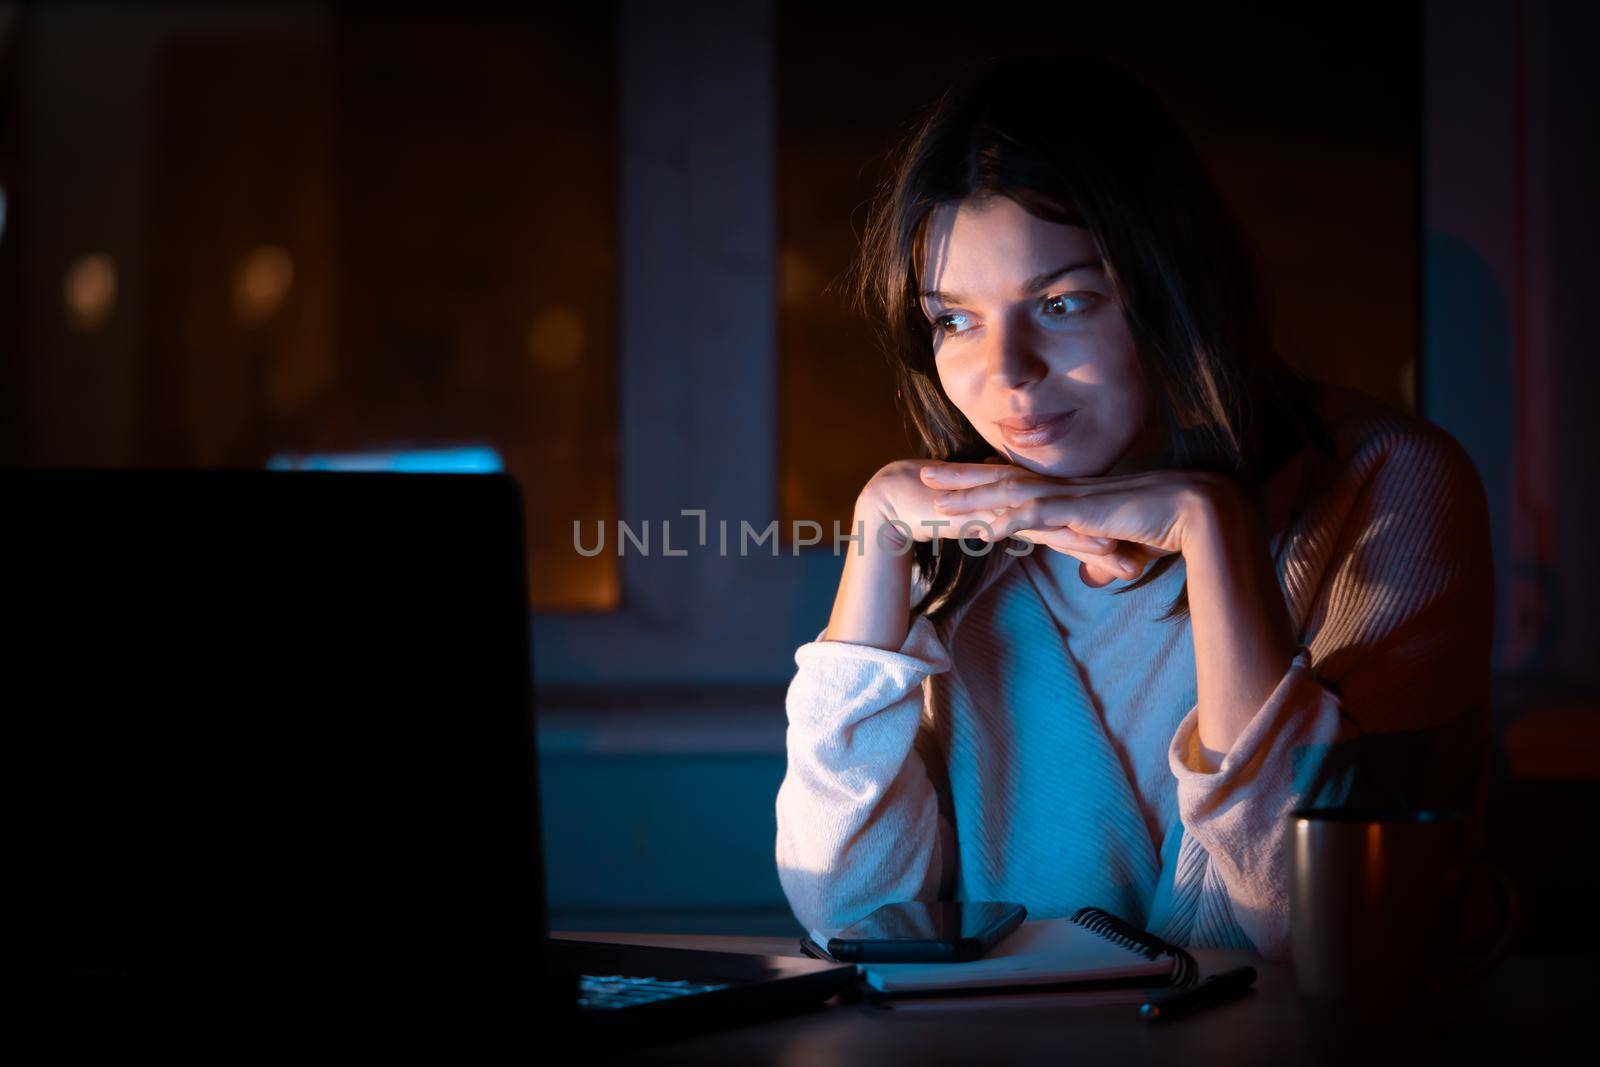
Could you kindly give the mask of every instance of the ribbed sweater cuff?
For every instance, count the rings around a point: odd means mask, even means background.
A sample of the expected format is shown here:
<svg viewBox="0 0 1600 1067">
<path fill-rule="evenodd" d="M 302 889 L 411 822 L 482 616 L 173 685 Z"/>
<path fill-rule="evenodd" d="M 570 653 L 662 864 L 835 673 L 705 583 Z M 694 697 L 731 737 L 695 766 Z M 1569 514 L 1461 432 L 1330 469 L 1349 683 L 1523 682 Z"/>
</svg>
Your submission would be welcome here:
<svg viewBox="0 0 1600 1067">
<path fill-rule="evenodd" d="M 1169 751 L 1169 765 L 1179 784 L 1180 793 L 1195 801 L 1218 788 L 1243 786 L 1252 778 L 1278 769 L 1270 758 L 1275 750 L 1306 742 L 1308 734 L 1324 734 L 1330 726 L 1336 731 L 1338 722 L 1338 702 L 1312 670 L 1310 650 L 1300 645 L 1276 687 L 1223 756 L 1220 766 L 1211 766 L 1198 736 L 1198 706 L 1191 708 L 1177 726 Z M 1197 802 L 1185 807 L 1200 807 Z"/>
<path fill-rule="evenodd" d="M 809 662 L 818 660 L 840 664 L 849 663 L 871 664 L 905 675 L 918 675 L 917 681 L 930 674 L 940 673 L 950 669 L 950 659 L 927 616 L 918 615 L 909 628 L 906 639 L 898 650 L 892 651 L 865 644 L 823 639 L 826 629 L 820 630 L 816 639 L 799 647 L 794 655 L 797 665 L 803 667 Z"/>
</svg>

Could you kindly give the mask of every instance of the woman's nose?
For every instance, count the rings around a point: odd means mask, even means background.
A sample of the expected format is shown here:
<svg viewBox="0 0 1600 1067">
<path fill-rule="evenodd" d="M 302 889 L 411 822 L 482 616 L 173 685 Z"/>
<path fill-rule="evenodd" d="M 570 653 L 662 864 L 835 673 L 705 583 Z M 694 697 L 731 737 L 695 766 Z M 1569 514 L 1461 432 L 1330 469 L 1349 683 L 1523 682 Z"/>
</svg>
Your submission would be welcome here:
<svg viewBox="0 0 1600 1067">
<path fill-rule="evenodd" d="M 1048 373 L 1047 364 L 1029 338 L 1026 331 L 1014 329 L 994 332 L 989 339 L 991 348 L 986 355 L 988 376 L 997 384 L 1009 389 L 1028 387 L 1041 379 Z"/>
</svg>

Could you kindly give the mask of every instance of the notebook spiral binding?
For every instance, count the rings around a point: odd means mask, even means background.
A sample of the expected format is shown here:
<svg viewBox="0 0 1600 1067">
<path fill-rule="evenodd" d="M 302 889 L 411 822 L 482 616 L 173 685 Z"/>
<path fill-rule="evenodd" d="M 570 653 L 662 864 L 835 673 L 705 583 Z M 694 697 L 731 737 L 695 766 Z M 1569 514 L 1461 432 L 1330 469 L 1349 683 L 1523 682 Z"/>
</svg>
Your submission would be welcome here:
<svg viewBox="0 0 1600 1067">
<path fill-rule="evenodd" d="M 1098 907 L 1087 906 L 1079 909 L 1071 916 L 1071 921 L 1106 939 L 1137 952 L 1152 960 L 1163 954 L 1175 960 L 1177 965 L 1171 984 L 1175 986 L 1189 986 L 1198 979 L 1198 966 L 1192 955 L 1185 950 L 1131 924 L 1113 914 Z"/>
</svg>

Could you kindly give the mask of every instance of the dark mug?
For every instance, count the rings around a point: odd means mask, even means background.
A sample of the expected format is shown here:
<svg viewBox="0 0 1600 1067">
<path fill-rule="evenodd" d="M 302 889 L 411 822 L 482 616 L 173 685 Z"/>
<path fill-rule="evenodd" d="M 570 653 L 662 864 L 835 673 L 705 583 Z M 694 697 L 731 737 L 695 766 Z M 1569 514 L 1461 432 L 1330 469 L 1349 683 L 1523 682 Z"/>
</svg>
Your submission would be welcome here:
<svg viewBox="0 0 1600 1067">
<path fill-rule="evenodd" d="M 1477 976 L 1504 953 L 1512 933 L 1514 903 L 1509 882 L 1476 854 L 1468 820 L 1459 813 L 1330 808 L 1295 810 L 1289 815 L 1291 952 L 1297 985 L 1305 998 L 1356 1007 L 1401 1009 L 1451 992 Z M 1487 874 L 1498 897 L 1498 930 L 1480 947 L 1469 946 L 1463 927 L 1464 907 L 1475 879 Z"/>
</svg>

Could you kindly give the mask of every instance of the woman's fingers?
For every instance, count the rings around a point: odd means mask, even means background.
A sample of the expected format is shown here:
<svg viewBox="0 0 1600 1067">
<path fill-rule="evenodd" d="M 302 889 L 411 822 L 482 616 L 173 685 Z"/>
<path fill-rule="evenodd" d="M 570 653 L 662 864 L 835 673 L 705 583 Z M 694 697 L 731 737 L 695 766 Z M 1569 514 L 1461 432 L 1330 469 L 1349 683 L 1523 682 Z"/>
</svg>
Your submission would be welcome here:
<svg viewBox="0 0 1600 1067">
<path fill-rule="evenodd" d="M 921 468 L 920 475 L 923 483 L 932 487 L 949 489 L 983 485 L 1005 476 L 1006 472 L 1017 469 L 1008 464 L 984 463 L 958 463 L 930 462 Z"/>
<path fill-rule="evenodd" d="M 940 512 L 956 514 L 984 508 L 1017 507 L 1030 500 L 1056 495 L 1064 495 L 1060 489 L 1048 480 L 1024 476 L 1011 476 L 986 484 L 943 492 L 934 498 L 934 505 Z"/>
<path fill-rule="evenodd" d="M 962 489 L 991 484 L 1007 478 L 1017 478 L 1042 482 L 1056 488 L 1092 491 L 1104 488 L 1125 488 L 1158 480 L 1166 471 L 1148 471 L 1122 475 L 1107 475 L 1067 478 L 1048 477 L 996 458 L 992 458 L 981 463 L 961 463 L 929 461 L 920 470 L 921 481 L 930 487 L 951 490 Z"/>
<path fill-rule="evenodd" d="M 1128 492 L 1134 487 L 1129 484 L 1132 479 L 1148 477 L 1143 475 L 1133 475 L 1126 478 L 1076 479 L 1052 479 L 1011 468 L 1011 473 L 977 484 L 955 487 L 923 477 L 924 483 L 945 490 L 934 498 L 935 508 L 941 512 L 955 514 L 981 508 L 1016 507 L 1031 499 L 1074 498 Z"/>
<path fill-rule="evenodd" d="M 1112 567 L 1123 573 L 1118 561 L 1119 555 L 1130 558 L 1137 547 L 1114 539 L 1090 536 L 1065 527 L 1025 529 L 1006 535 L 1029 541 L 1072 555 L 1101 567 Z M 938 526 L 934 536 L 943 539 L 969 539 L 996 542 L 1006 539 L 996 535 L 995 529 L 1006 517 L 996 512 L 978 512 Z"/>
<path fill-rule="evenodd" d="M 1127 542 L 1115 542 L 1113 547 L 1104 551 L 1089 552 L 1077 547 L 1072 536 L 1062 536 L 1064 531 L 1057 529 L 1043 530 L 1023 530 L 1015 532 L 1011 536 L 1037 544 L 1076 558 L 1089 565 L 1094 577 L 1107 579 L 1117 577 L 1132 579 L 1142 574 L 1150 558 L 1138 546 Z"/>
<path fill-rule="evenodd" d="M 1031 504 L 1022 509 L 984 509 L 952 518 L 944 536 L 959 537 L 971 537 L 998 542 L 1014 535 L 1014 531 L 1031 529 L 1035 533 L 1049 533 L 1063 544 L 1092 555 L 1108 555 L 1113 553 L 1119 543 L 1117 539 L 1086 534 L 1065 526 L 1049 526 L 1041 520 L 1045 518 L 1038 504 Z"/>
<path fill-rule="evenodd" d="M 1110 539 L 1090 537 L 1067 528 L 1021 530 L 1009 536 L 1044 544 L 1056 550 L 1104 560 L 1115 556 L 1121 543 Z"/>
<path fill-rule="evenodd" d="M 997 538 L 1012 536 L 1019 530 L 1070 530 L 1076 534 L 1110 541 L 1106 535 L 1074 529 L 1065 523 L 1070 513 L 1061 508 L 1056 499 L 1035 499 L 1015 507 L 995 511 L 993 535 Z"/>
</svg>

